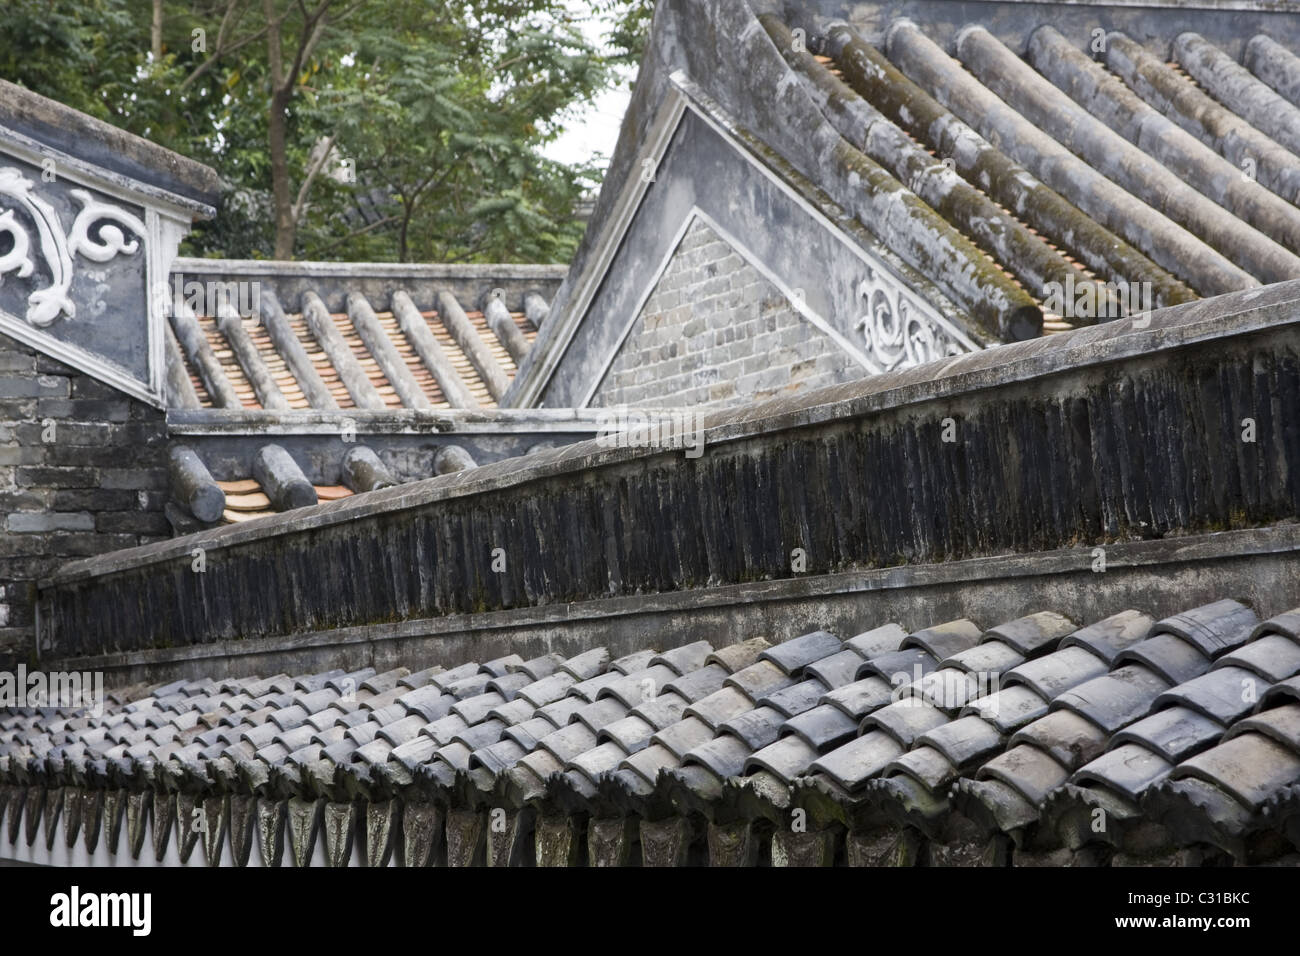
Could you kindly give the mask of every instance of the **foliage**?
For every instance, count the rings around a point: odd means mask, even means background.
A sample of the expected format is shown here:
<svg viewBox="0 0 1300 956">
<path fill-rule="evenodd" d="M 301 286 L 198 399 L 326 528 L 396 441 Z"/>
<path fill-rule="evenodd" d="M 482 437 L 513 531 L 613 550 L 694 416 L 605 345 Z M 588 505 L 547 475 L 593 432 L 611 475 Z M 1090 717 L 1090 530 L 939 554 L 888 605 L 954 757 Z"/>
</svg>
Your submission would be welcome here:
<svg viewBox="0 0 1300 956">
<path fill-rule="evenodd" d="M 597 8 L 627 12 L 619 21 L 612 57 L 599 55 L 559 0 L 161 0 L 161 48 L 151 53 L 151 3 L 134 0 L 7 0 L 0 26 L 0 75 L 215 167 L 225 187 L 219 215 L 196 229 L 186 252 L 234 257 L 266 257 L 278 247 L 302 258 L 458 261 L 565 261 L 583 230 L 573 213 L 579 198 L 598 181 L 599 170 L 552 163 L 541 152 L 581 107 L 609 85 L 612 65 L 631 56 L 651 0 L 597 0 Z M 282 123 L 274 123 L 272 102 L 282 104 Z"/>
</svg>

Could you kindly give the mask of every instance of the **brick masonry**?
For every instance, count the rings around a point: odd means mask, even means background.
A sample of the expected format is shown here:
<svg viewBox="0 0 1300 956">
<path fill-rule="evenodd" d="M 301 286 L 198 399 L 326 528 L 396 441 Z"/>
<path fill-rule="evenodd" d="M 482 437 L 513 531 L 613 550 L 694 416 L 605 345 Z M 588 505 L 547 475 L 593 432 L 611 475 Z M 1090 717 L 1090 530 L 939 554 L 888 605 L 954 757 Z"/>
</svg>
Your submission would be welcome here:
<svg viewBox="0 0 1300 956">
<path fill-rule="evenodd" d="M 681 405 L 726 407 L 862 378 L 866 372 L 829 337 L 796 312 L 782 293 L 699 218 L 687 231 L 593 399 L 592 405 L 670 406 Z"/>
<path fill-rule="evenodd" d="M 0 335 L 0 665 L 32 656 L 34 628 L 34 582 L 68 560 L 134 546 L 170 536 L 170 527 L 162 512 L 168 492 L 165 414 L 10 338 Z"/>
</svg>

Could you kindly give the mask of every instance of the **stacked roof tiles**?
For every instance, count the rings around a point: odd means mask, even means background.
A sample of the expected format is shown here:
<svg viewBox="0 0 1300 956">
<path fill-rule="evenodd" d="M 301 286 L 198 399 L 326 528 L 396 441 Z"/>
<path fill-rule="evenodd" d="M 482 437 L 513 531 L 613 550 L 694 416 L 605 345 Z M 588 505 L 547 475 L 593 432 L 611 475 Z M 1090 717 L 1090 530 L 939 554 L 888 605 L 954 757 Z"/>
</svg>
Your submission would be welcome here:
<svg viewBox="0 0 1300 956">
<path fill-rule="evenodd" d="M 124 693 L 99 716 L 53 708 L 10 711 L 0 720 L 0 804 L 8 805 L 8 840 L 36 846 L 42 820 L 47 849 L 57 840 L 134 856 L 164 858 L 174 831 L 182 859 L 203 839 L 208 859 L 248 863 L 256 842 L 261 862 L 402 864 L 803 864 L 1194 861 L 1296 861 L 1300 835 L 1300 609 L 1261 622 L 1248 607 L 1227 599 L 1158 621 L 1132 609 L 1083 626 L 1045 611 L 983 630 L 965 618 L 912 632 L 890 623 L 843 641 L 821 630 L 775 644 L 756 637 L 715 648 L 706 642 L 612 658 L 602 647 L 573 656 L 509 657 L 455 667 L 183 682 Z M 198 808 L 208 828 L 185 826 Z"/>
<path fill-rule="evenodd" d="M 546 313 L 546 304 L 536 293 L 527 295 L 524 311 L 510 312 L 499 299 L 489 298 L 482 311 L 465 310 L 450 292 L 440 292 L 433 309 L 419 309 L 407 293 L 395 289 L 381 308 L 356 291 L 346 296 L 346 310 L 332 313 L 318 294 L 304 292 L 295 312 L 287 311 L 271 293 L 261 293 L 257 315 L 240 316 L 232 306 L 220 315 L 197 315 L 181 307 L 172 316 L 174 356 L 183 364 L 187 384 L 173 400 L 174 407 L 276 410 L 494 408 L 509 386 Z"/>
<path fill-rule="evenodd" d="M 759 18 L 799 80 L 874 179 L 925 205 L 909 221 L 994 264 L 1046 313 L 1045 329 L 1049 331 L 1300 276 L 1300 59 L 1265 36 L 1255 37 L 1246 47 L 1243 66 L 1195 33 L 1171 37 L 1171 63 L 1118 31 L 1105 36 L 1104 51 L 1090 55 L 1095 36 L 1065 37 L 1050 25 L 1033 31 L 1024 51 L 1014 51 L 977 23 L 960 30 L 949 52 L 910 20 L 895 20 L 875 45 L 841 21 L 808 38 L 811 53 L 777 17 Z"/>
</svg>

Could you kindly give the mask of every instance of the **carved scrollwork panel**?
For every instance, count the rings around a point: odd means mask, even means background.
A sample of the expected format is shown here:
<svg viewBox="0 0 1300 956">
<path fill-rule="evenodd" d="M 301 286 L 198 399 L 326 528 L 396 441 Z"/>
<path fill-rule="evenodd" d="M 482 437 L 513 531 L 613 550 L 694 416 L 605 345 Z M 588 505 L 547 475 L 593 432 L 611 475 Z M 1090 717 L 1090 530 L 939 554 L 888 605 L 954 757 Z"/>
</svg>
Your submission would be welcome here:
<svg viewBox="0 0 1300 956">
<path fill-rule="evenodd" d="M 876 271 L 869 269 L 867 277 L 861 280 L 856 289 L 857 305 L 861 311 L 853 327 L 863 335 L 868 359 L 882 372 L 900 368 L 906 368 L 973 350 L 975 346 L 917 302 L 911 301 L 911 297 L 899 286 L 883 281 Z"/>
<path fill-rule="evenodd" d="M 139 252 L 147 234 L 145 224 L 136 216 L 96 197 L 84 189 L 71 189 L 68 194 L 80 208 L 66 232 L 54 206 L 35 192 L 34 183 L 15 167 L 3 167 L 0 173 L 0 234 L 9 236 L 10 249 L 0 257 L 0 282 L 10 272 L 27 279 L 37 272 L 36 254 L 50 276 L 50 283 L 31 292 L 27 299 L 25 320 L 33 326 L 45 329 L 61 317 L 75 318 L 77 308 L 70 295 L 74 277 L 74 259 L 79 256 L 96 263 L 106 263 L 119 255 L 133 256 Z"/>
</svg>

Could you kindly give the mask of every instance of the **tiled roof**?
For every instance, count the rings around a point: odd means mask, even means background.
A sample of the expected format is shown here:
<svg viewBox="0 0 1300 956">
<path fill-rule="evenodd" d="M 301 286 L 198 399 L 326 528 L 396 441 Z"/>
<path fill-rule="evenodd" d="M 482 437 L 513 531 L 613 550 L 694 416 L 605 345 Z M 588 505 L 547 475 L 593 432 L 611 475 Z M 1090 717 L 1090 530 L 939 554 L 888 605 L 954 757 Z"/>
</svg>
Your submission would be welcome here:
<svg viewBox="0 0 1300 956">
<path fill-rule="evenodd" d="M 373 865 L 402 844 L 409 861 L 423 862 L 444 831 L 448 862 L 468 862 L 481 852 L 482 820 L 496 810 L 535 812 L 536 839 L 519 853 L 542 862 L 601 861 L 610 833 L 637 833 L 645 863 L 686 862 L 705 852 L 713 862 L 753 862 L 761 851 L 727 842 L 760 823 L 771 837 L 761 855 L 774 861 L 916 862 L 973 862 L 988 852 L 1091 862 L 1192 849 L 1252 862 L 1295 856 L 1300 829 L 1300 609 L 1261 622 L 1247 606 L 1224 600 L 1158 621 L 1132 609 L 1083 626 L 1046 610 L 984 630 L 965 618 L 911 632 L 888 623 L 845 640 L 819 630 L 774 645 L 759 636 L 715 647 L 703 641 L 658 652 L 652 647 L 614 660 L 600 647 L 572 656 L 509 657 L 454 667 L 180 682 L 121 694 L 100 718 L 55 709 L 12 711 L 0 719 L 0 771 L 11 839 L 34 842 L 43 813 L 50 847 L 61 810 L 69 847 L 84 821 L 96 821 L 86 846 L 98 843 L 101 820 L 114 844 L 123 806 L 137 854 L 143 841 L 142 816 L 152 805 L 160 860 L 173 821 L 203 800 L 228 817 L 234 858 L 247 859 L 255 828 L 264 854 L 276 851 L 280 815 L 288 820 L 290 850 L 303 862 L 319 829 L 332 862 L 346 860 L 357 828 L 371 827 L 366 852 Z M 586 850 L 558 849 L 557 826 L 570 835 L 579 821 L 586 825 Z M 806 831 L 786 826 L 795 808 L 806 813 Z M 405 829 L 405 844 L 392 843 L 389 828 Z M 179 839 L 193 848 L 198 837 L 181 827 Z"/>
<path fill-rule="evenodd" d="M 891 188 L 899 194 L 899 216 L 883 226 L 892 246 L 905 253 L 909 236 L 942 235 L 981 263 L 990 260 L 1046 311 L 1045 330 L 1058 331 L 1090 319 L 1063 314 L 1047 292 L 1053 282 L 1079 293 L 1094 283 L 1150 283 L 1153 305 L 1166 305 L 1300 276 L 1300 135 L 1300 59 L 1262 35 L 1246 45 L 1244 67 L 1192 32 L 1168 37 L 1169 58 L 1150 52 L 1161 44 L 1110 32 L 1102 53 L 1085 52 L 1096 38 L 1064 35 L 1045 23 L 1031 33 L 1025 50 L 1013 50 L 978 22 L 961 28 L 949 49 L 934 41 L 923 24 L 897 19 L 870 41 L 843 21 L 807 33 L 808 53 L 785 23 L 767 14 L 760 19 L 800 83 L 849 145 L 860 151 L 874 188 Z M 1115 287 L 1096 290 L 1118 316 L 1126 303 L 1115 300 Z"/>
<path fill-rule="evenodd" d="M 331 312 L 319 295 L 306 291 L 299 302 L 281 304 L 271 292 L 260 294 L 260 316 L 242 318 L 232 309 L 225 315 L 197 315 L 183 307 L 172 312 L 174 354 L 182 361 L 189 388 L 172 400 L 175 407 L 292 410 L 312 409 L 495 408 L 536 334 L 546 306 L 538 295 L 529 296 L 526 311 L 508 311 L 500 300 L 489 299 L 483 311 L 464 309 L 451 292 L 444 291 L 431 308 L 422 309 L 401 289 L 393 289 L 386 302 L 372 302 L 359 292 L 348 293 L 345 311 Z"/>
</svg>

